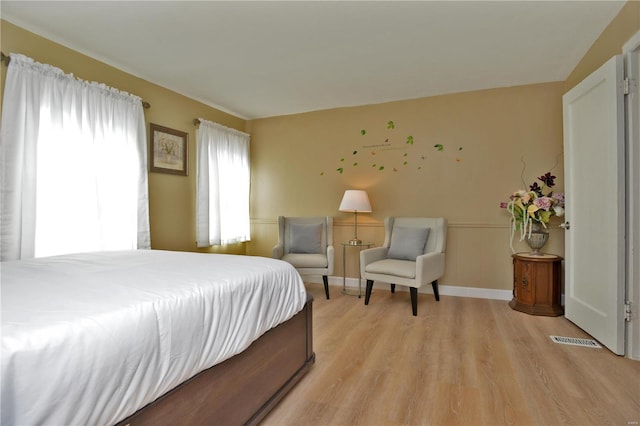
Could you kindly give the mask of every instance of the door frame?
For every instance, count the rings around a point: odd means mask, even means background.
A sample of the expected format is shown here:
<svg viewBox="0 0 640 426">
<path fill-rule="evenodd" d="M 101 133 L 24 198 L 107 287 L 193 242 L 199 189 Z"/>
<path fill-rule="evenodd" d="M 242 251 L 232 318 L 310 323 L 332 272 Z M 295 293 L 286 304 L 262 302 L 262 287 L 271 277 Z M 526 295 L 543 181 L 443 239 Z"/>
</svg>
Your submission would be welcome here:
<svg viewBox="0 0 640 426">
<path fill-rule="evenodd" d="M 630 307 L 632 312 L 626 328 L 626 353 L 628 357 L 640 360 L 640 92 L 639 88 L 640 80 L 640 31 L 625 43 L 622 50 L 625 63 L 625 70 L 629 83 L 629 93 L 626 97 L 626 166 L 627 172 L 626 179 L 627 221 L 626 227 L 627 231 L 626 301 L 631 303 Z"/>
</svg>

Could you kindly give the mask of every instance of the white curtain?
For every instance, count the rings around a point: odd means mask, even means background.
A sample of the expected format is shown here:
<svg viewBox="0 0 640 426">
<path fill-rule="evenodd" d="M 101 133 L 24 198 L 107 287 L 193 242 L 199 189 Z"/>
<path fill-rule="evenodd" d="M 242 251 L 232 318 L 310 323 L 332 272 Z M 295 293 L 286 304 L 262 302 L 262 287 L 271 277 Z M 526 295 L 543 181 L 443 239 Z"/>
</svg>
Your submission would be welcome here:
<svg viewBox="0 0 640 426">
<path fill-rule="evenodd" d="M 23 55 L 11 54 L 6 80 L 0 134 L 0 164 L 2 168 L 0 185 L 1 243 L 2 260 L 36 257 L 76 252 L 146 248 L 150 247 L 148 204 L 146 137 L 141 99 L 101 84 L 79 80 L 52 66 L 38 63 Z"/>
<path fill-rule="evenodd" d="M 250 240 L 249 192 L 250 188 L 249 147 L 250 135 L 200 118 L 200 124 L 196 132 L 197 156 L 197 200 L 196 204 L 197 242 L 198 247 L 236 243 Z"/>
</svg>

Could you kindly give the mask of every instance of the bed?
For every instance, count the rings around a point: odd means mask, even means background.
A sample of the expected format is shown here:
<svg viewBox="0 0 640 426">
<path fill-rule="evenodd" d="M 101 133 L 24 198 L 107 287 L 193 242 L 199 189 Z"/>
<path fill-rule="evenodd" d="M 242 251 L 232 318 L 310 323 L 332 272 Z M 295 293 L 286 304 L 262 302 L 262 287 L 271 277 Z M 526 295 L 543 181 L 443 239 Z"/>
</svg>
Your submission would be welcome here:
<svg viewBox="0 0 640 426">
<path fill-rule="evenodd" d="M 1 423 L 6 424 L 256 424 L 304 375 L 315 361 L 312 345 L 312 302 L 299 275 L 291 265 L 274 259 L 248 256 L 140 250 L 133 251 L 86 253 L 1 263 L 2 346 Z"/>
</svg>

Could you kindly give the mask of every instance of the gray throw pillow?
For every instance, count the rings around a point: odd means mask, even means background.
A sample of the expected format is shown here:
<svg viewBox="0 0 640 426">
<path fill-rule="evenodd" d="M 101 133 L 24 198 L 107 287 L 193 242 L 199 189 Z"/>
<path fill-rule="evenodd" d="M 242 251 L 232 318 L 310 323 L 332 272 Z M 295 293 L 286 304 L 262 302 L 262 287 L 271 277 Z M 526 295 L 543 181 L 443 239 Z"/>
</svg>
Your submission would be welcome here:
<svg viewBox="0 0 640 426">
<path fill-rule="evenodd" d="M 431 228 L 415 228 L 394 226 L 392 233 L 390 245 L 387 255 L 388 258 L 403 260 L 415 261 L 418 256 L 424 254 L 425 245 Z"/>
<path fill-rule="evenodd" d="M 321 241 L 322 235 L 322 223 L 317 224 L 291 224 L 289 227 L 289 253 L 322 253 Z"/>
</svg>

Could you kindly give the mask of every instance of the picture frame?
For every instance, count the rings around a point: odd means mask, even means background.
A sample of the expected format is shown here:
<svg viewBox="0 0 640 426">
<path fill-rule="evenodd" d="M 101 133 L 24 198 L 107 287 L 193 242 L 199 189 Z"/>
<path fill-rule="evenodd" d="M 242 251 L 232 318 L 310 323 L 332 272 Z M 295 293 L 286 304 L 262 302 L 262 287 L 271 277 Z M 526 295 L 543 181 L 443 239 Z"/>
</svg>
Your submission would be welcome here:
<svg viewBox="0 0 640 426">
<path fill-rule="evenodd" d="M 186 176 L 188 175 L 188 134 L 189 133 L 150 123 L 150 171 L 155 172 Z"/>
</svg>

